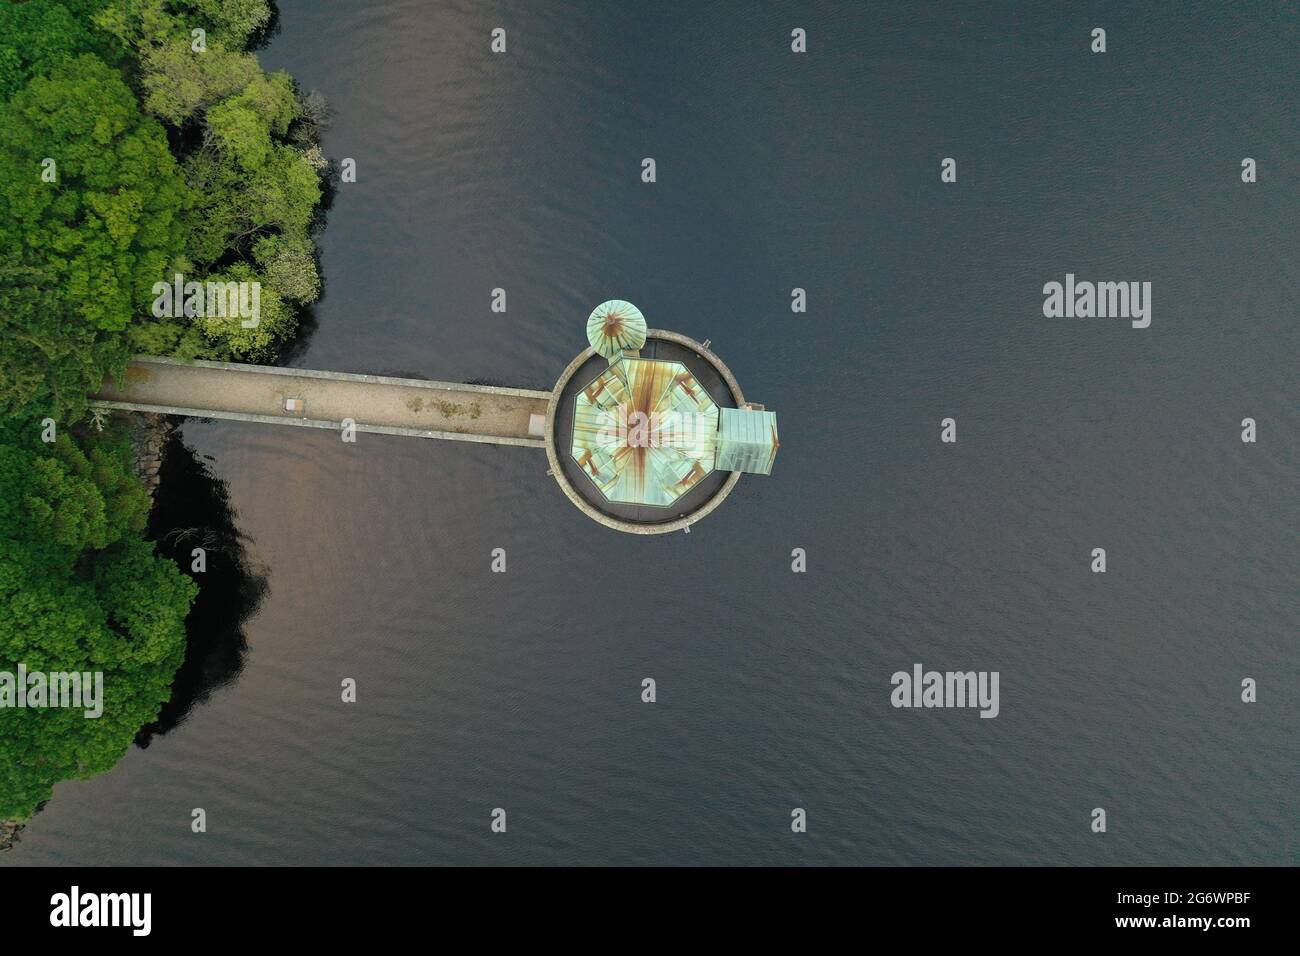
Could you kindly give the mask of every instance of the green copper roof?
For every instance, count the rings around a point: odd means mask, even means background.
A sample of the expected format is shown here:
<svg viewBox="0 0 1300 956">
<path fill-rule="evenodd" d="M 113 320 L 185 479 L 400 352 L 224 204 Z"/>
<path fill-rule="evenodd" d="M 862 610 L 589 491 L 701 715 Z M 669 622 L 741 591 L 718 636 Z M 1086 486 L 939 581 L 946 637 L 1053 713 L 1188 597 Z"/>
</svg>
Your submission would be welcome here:
<svg viewBox="0 0 1300 956">
<path fill-rule="evenodd" d="M 767 475 L 771 473 L 779 443 L 775 413 L 769 411 L 723 408 L 720 416 L 716 463 L 717 469 Z"/>
<path fill-rule="evenodd" d="M 621 357 L 576 397 L 572 454 L 585 473 L 610 501 L 668 507 L 714 469 L 719 409 L 693 375 L 680 363 Z"/>
<path fill-rule="evenodd" d="M 640 310 L 631 303 L 621 300 L 609 300 L 596 307 L 590 315 L 587 326 L 588 340 L 597 353 L 614 362 L 624 351 L 637 351 L 645 344 L 647 333 L 647 324 Z"/>
</svg>

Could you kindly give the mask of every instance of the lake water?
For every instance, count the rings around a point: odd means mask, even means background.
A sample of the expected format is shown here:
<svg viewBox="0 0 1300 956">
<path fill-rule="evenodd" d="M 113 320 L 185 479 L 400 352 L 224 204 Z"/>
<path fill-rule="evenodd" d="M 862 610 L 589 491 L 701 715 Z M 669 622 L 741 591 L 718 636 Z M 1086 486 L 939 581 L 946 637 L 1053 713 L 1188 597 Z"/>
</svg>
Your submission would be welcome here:
<svg viewBox="0 0 1300 956">
<path fill-rule="evenodd" d="M 325 152 L 357 160 L 358 182 L 341 185 L 321 240 L 326 290 L 298 366 L 547 388 L 582 347 L 588 310 L 615 296 L 638 304 L 653 325 L 711 341 L 751 398 L 778 412 L 783 445 L 772 477 L 747 479 L 691 533 L 643 539 L 601 529 L 566 502 L 538 451 L 361 435 L 354 446 L 317 430 L 186 422 L 189 479 L 205 465 L 224 486 L 248 569 L 266 588 L 239 631 L 233 597 L 207 602 L 197 703 L 103 777 L 61 784 L 4 863 L 781 864 L 1294 864 L 1300 859 L 1296 497 L 1300 96 L 1295 5 L 854 4 L 512 3 L 281 0 L 280 28 L 261 57 L 327 97 L 335 113 Z M 1000 715 L 890 707 L 890 674 L 913 667 L 1000 672 Z M 1042 286 L 1069 273 L 1082 279 L 1151 281 L 1152 321 L 1044 318 Z M 487 51 L 494 26 L 507 28 L 507 54 Z M 957 158 L 958 183 L 940 183 L 941 158 Z M 1106 27 L 1108 53 L 1089 52 L 1092 27 Z M 808 30 L 808 53 L 790 53 L 791 28 Z M 358 680 L 358 703 L 339 702 L 342 678 Z M 1259 703 L 1240 702 L 1242 678 L 1258 680 Z M 942 418 L 957 419 L 958 443 L 939 442 Z M 1089 832 L 1092 808 L 1107 809 L 1108 833 Z M 191 808 L 207 810 L 208 833 L 190 833 Z M 1092 548 L 1107 549 L 1107 574 L 1089 572 Z M 1245 416 L 1258 420 L 1258 444 L 1238 439 Z M 791 573 L 791 549 L 807 549 L 808 573 Z M 508 810 L 508 833 L 488 829 L 494 807 Z M 791 313 L 792 288 L 807 289 L 807 314 Z M 807 809 L 808 833 L 791 833 L 793 807 Z M 642 678 L 656 679 L 658 703 L 640 702 Z M 507 574 L 488 571 L 496 547 L 508 551 Z M 1258 183 L 1240 182 L 1245 156 L 1258 161 Z M 657 183 L 640 182 L 642 158 L 657 160 Z M 507 289 L 507 313 L 489 310 L 493 288 Z"/>
</svg>

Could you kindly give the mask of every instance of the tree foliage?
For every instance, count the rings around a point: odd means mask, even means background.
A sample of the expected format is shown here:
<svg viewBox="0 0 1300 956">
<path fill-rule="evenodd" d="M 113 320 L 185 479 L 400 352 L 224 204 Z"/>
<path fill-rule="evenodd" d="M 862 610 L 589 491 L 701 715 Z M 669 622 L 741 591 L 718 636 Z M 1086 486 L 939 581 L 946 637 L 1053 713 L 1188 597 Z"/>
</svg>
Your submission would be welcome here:
<svg viewBox="0 0 1300 956">
<path fill-rule="evenodd" d="M 0 4 L 0 101 L 7 100 L 34 76 L 46 75 L 59 63 L 83 53 L 93 52 L 101 47 L 91 26 L 84 18 L 78 19 L 66 6 L 53 0 L 28 0 L 28 2 Z"/>
<path fill-rule="evenodd" d="M 184 242 L 183 214 L 193 202 L 159 123 L 141 115 L 133 95 L 116 72 L 94 56 L 82 55 L 30 80 L 10 101 L 0 106 L 0 167 L 9 173 L 0 180 L 0 243 L 8 252 L 0 279 L 0 409 L 11 414 L 30 406 L 57 417 L 76 414 L 107 371 L 113 371 L 125 360 L 123 333 L 149 305 L 151 285 L 178 265 Z M 54 159 L 55 182 L 44 180 L 44 159 Z"/>
<path fill-rule="evenodd" d="M 312 146 L 291 135 L 294 125 L 311 126 L 318 109 L 309 116 L 286 72 L 265 73 L 245 46 L 270 20 L 265 0 L 127 0 L 100 13 L 95 20 L 136 57 L 144 109 L 172 127 L 194 131 L 199 143 L 182 157 L 184 175 L 196 201 L 187 218 L 186 255 L 204 279 L 231 272 L 231 260 L 238 260 L 240 277 L 263 284 L 263 302 L 272 306 L 260 329 L 214 328 L 212 320 L 197 320 L 197 331 L 181 322 L 140 325 L 132 334 L 137 350 L 164 350 L 179 357 L 268 360 L 298 326 L 293 305 L 314 301 L 320 288 L 310 228 L 322 195 L 319 164 L 315 161 Z M 205 53 L 194 53 L 190 31 L 197 24 L 207 30 Z"/>
<path fill-rule="evenodd" d="M 320 294 L 312 231 L 325 163 L 314 140 L 325 111 L 317 99 L 304 104 L 287 73 L 265 74 L 250 48 L 271 22 L 268 0 L 0 0 L 0 248 L 0 490 L 0 671 L 103 671 L 104 716 L 87 720 L 81 710 L 0 708 L 0 820 L 23 820 L 50 796 L 54 782 L 106 771 L 122 756 L 139 727 L 156 718 L 184 652 L 184 623 L 195 585 L 142 537 L 150 500 L 133 471 L 129 439 L 119 433 L 66 435 L 106 373 L 121 374 L 131 353 L 269 361 L 296 329 L 296 309 Z M 152 316 L 153 286 L 178 272 L 188 280 L 259 281 L 261 322 L 248 330 L 235 319 Z M 44 446 L 33 423 L 48 415 L 61 426 L 58 442 Z M 194 49 L 193 29 L 206 31 L 202 50 Z M 43 177 L 47 157 L 55 162 L 55 178 Z"/>
<path fill-rule="evenodd" d="M 82 437 L 80 446 L 64 434 L 52 445 L 41 444 L 34 429 L 8 425 L 0 430 L 0 670 L 15 674 L 20 663 L 30 672 L 103 672 L 103 716 L 88 720 L 81 709 L 0 709 L 0 819 L 23 820 L 51 795 L 53 784 L 63 779 L 89 776 L 110 769 L 124 753 L 139 728 L 156 717 L 184 654 L 184 620 L 197 588 L 174 564 L 155 555 L 152 544 L 140 538 L 148 510 L 149 498 L 132 471 L 131 443 L 122 433 Z"/>
<path fill-rule="evenodd" d="M 98 9 L 94 18 L 97 25 L 114 36 L 125 45 L 139 47 L 156 44 L 166 39 L 181 37 L 189 44 L 191 29 L 203 28 L 208 44 L 231 50 L 245 49 L 268 24 L 272 16 L 268 0 L 111 0 L 87 0 Z"/>
<path fill-rule="evenodd" d="M 0 268 L 0 414 L 34 411 L 74 421 L 105 374 L 119 375 L 133 351 L 189 358 L 270 360 L 297 329 L 297 308 L 314 300 L 321 291 L 311 227 L 321 199 L 322 160 L 309 135 L 321 111 L 304 107 L 287 73 L 265 73 L 247 46 L 270 22 L 267 0 L 33 0 L 0 6 L 0 101 L 0 164 L 0 241 L 15 252 Z M 233 274 L 262 284 L 263 323 L 257 330 L 215 327 L 213 320 L 151 316 L 152 286 L 179 271 L 197 282 Z M 57 181 L 42 181 L 41 162 L 50 157 L 57 165 Z M 206 30 L 205 49 L 193 50 L 191 29 Z"/>
</svg>

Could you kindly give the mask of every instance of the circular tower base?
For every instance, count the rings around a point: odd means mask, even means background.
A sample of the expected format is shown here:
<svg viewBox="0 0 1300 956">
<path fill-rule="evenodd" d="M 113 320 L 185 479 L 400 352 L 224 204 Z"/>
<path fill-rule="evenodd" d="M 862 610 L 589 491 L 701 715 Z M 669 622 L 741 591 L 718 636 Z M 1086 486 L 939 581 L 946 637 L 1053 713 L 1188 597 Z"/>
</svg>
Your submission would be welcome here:
<svg viewBox="0 0 1300 956">
<path fill-rule="evenodd" d="M 567 498 L 587 516 L 609 528 L 635 534 L 659 534 L 685 529 L 711 512 L 725 499 L 740 478 L 740 472 L 711 472 L 681 497 L 667 507 L 609 501 L 571 455 L 576 395 L 609 367 L 608 360 L 590 348 L 577 356 L 562 373 L 552 392 L 545 420 L 545 447 L 551 471 Z M 715 354 L 689 337 L 676 333 L 651 329 L 640 352 L 640 358 L 683 363 L 719 407 L 744 408 L 743 393 L 731 372 Z"/>
</svg>

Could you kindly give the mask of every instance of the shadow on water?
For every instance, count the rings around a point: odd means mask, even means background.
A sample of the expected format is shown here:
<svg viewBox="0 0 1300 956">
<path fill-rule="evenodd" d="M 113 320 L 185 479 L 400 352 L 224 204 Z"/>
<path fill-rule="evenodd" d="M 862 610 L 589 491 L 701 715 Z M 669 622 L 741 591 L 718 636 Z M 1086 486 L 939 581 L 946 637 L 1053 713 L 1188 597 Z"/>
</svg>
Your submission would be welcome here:
<svg viewBox="0 0 1300 956">
<path fill-rule="evenodd" d="M 179 427 L 168 434 L 159 471 L 160 480 L 146 535 L 155 542 L 158 553 L 176 561 L 185 572 L 190 569 L 194 547 L 206 550 L 206 573 L 193 575 L 201 586 L 186 622 L 186 655 L 174 678 L 171 698 L 161 709 L 158 719 L 138 730 L 134 743 L 146 749 L 156 734 L 167 734 L 217 689 L 233 681 L 241 671 L 247 647 L 244 627 L 269 593 L 266 570 L 251 566 L 244 544 L 246 540 L 236 528 L 225 482 L 215 477 L 206 462 L 184 443 Z M 26 825 L 0 819 L 0 853 L 19 842 Z M 33 819 L 43 810 L 44 802 L 32 812 Z"/>
<path fill-rule="evenodd" d="M 249 49 L 254 52 L 264 49 L 280 32 L 281 26 L 281 16 L 278 4 L 272 0 L 268 5 L 270 16 L 266 24 L 258 31 L 249 37 Z"/>
<path fill-rule="evenodd" d="M 314 304 L 300 308 L 299 315 L 298 328 L 293 338 L 283 343 L 276 354 L 274 365 L 295 366 L 306 353 L 311 339 L 319 326 Z M 324 295 L 324 283 L 322 279 L 322 299 Z"/>
<path fill-rule="evenodd" d="M 165 446 L 156 501 L 149 521 L 148 536 L 156 542 L 158 553 L 176 560 L 183 570 L 190 571 L 193 549 L 202 547 L 206 554 L 206 572 L 194 575 L 201 586 L 187 621 L 187 646 L 184 660 L 176 674 L 171 700 L 164 705 L 157 720 L 141 728 L 135 740 L 140 747 L 147 747 L 155 734 L 165 734 L 181 723 L 195 706 L 205 701 L 214 691 L 235 679 L 242 669 L 247 646 L 244 625 L 257 611 L 268 592 L 266 569 L 251 566 L 245 547 L 246 538 L 236 528 L 225 482 L 212 475 L 209 465 L 184 443 L 180 429 L 172 431 Z"/>
</svg>

